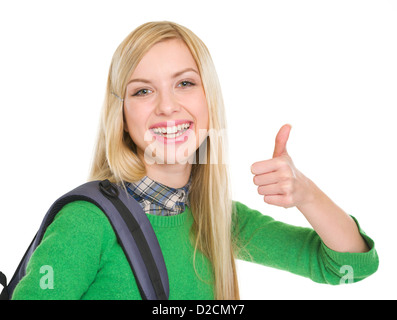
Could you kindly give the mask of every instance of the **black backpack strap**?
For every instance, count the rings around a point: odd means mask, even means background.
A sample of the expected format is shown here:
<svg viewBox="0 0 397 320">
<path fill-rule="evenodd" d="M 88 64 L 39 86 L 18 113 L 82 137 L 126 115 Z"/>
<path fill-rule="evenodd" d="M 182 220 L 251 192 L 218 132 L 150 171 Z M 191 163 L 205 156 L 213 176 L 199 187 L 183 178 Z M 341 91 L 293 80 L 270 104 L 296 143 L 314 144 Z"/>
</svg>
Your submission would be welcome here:
<svg viewBox="0 0 397 320">
<path fill-rule="evenodd" d="M 0 273 L 0 283 L 3 287 L 3 289 L 0 294 L 0 300 L 9 300 L 9 296 L 7 284 L 7 279 L 5 275 L 1 272 Z"/>
<path fill-rule="evenodd" d="M 40 243 L 48 226 L 52 223 L 57 213 L 67 204 L 74 201 L 81 200 L 87 201 L 92 203 L 99 207 L 106 215 L 112 226 L 134 274 L 142 299 L 149 300 L 164 299 L 168 299 L 169 295 L 169 284 L 168 275 L 161 249 L 156 236 L 150 223 L 140 204 L 121 187 L 110 183 L 108 180 L 103 181 L 94 181 L 86 183 L 80 186 L 61 197 L 51 206 L 44 219 L 37 234 L 27 251 L 8 286 L 8 291 L 10 298 L 17 284 L 25 274 L 28 262 L 35 249 Z"/>
<path fill-rule="evenodd" d="M 119 223 L 119 216 L 122 218 L 135 242 L 123 241 L 125 245 L 132 244 L 136 245 L 140 256 L 139 263 L 136 262 L 138 253 L 135 248 L 132 249 L 124 248 L 125 251 L 131 251 L 134 255 L 126 254 L 130 264 L 136 275 L 138 286 L 140 287 L 141 295 L 146 297 L 146 299 L 153 300 L 157 299 L 164 300 L 168 299 L 169 294 L 168 275 L 162 253 L 157 238 L 147 217 L 139 203 L 129 195 L 125 198 L 123 203 L 121 194 L 125 194 L 125 190 L 121 191 L 107 180 L 99 182 L 100 190 L 112 203 L 120 215 L 112 221 Z M 130 202 L 130 199 L 135 200 L 129 204 L 133 206 L 132 210 L 134 213 L 138 212 L 141 214 L 131 214 L 130 210 L 127 208 L 126 203 Z"/>
</svg>

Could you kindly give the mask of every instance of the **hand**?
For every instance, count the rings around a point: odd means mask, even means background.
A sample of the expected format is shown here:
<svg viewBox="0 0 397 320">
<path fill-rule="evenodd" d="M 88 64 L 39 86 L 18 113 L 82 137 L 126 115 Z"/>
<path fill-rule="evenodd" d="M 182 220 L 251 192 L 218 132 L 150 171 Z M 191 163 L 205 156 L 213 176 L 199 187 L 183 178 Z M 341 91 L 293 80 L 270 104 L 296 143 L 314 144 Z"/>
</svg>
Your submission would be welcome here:
<svg viewBox="0 0 397 320">
<path fill-rule="evenodd" d="M 251 167 L 251 171 L 255 175 L 253 179 L 258 188 L 258 193 L 263 196 L 266 203 L 287 208 L 295 206 L 302 213 L 325 244 L 329 248 L 335 251 L 346 252 L 366 252 L 370 249 L 359 233 L 356 224 L 352 218 L 348 215 L 317 187 L 314 183 L 295 168 L 291 158 L 287 152 L 286 146 L 291 129 L 291 125 L 284 125 L 279 131 L 276 137 L 274 153 L 272 159 L 254 163 Z"/>
<path fill-rule="evenodd" d="M 292 126 L 285 124 L 279 131 L 276 137 L 274 151 L 272 159 L 254 163 L 251 167 L 251 172 L 255 175 L 253 179 L 254 184 L 258 186 L 258 193 L 263 196 L 266 203 L 286 208 L 304 204 L 310 200 L 310 180 L 297 170 L 294 165 L 290 156 L 288 155 L 286 147 L 290 132 Z"/>
</svg>

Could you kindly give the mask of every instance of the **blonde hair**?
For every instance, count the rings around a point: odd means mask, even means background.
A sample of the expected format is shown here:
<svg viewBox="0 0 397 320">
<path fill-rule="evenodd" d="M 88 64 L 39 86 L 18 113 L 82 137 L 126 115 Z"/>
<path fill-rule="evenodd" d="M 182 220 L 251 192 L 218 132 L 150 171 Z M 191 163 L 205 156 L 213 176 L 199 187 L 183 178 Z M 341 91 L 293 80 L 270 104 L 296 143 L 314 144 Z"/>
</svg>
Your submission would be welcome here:
<svg viewBox="0 0 397 320">
<path fill-rule="evenodd" d="M 215 68 L 208 50 L 203 42 L 192 32 L 188 29 L 175 23 L 164 21 L 145 23 L 129 34 L 119 46 L 115 52 L 110 66 L 105 98 L 95 152 L 89 180 L 108 179 L 113 182 L 120 183 L 124 181 L 137 181 L 145 176 L 145 167 L 136 154 L 136 146 L 124 128 L 123 115 L 123 103 L 117 96 L 124 98 L 127 82 L 138 64 L 147 51 L 156 43 L 169 39 L 182 39 L 189 49 L 199 69 L 207 101 L 209 116 L 209 131 L 219 132 L 226 128 L 223 100 L 219 83 Z M 225 135 L 215 138 L 210 133 L 204 146 L 206 147 L 205 159 L 192 164 L 191 183 L 189 194 L 189 199 L 194 220 L 192 230 L 195 240 L 195 255 L 198 249 L 211 260 L 214 276 L 214 294 L 216 299 L 239 299 L 239 294 L 235 262 L 235 252 L 231 234 L 232 226 L 232 204 L 229 178 L 227 164 L 227 143 Z M 217 159 L 214 165 L 212 159 Z"/>
</svg>

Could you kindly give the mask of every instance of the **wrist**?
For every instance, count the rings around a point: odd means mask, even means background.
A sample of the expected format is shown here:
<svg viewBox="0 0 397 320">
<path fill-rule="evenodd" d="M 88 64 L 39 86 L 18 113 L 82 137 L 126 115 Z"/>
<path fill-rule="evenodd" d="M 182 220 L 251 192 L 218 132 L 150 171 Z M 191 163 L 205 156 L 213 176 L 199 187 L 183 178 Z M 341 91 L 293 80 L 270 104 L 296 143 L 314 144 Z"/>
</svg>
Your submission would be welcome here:
<svg viewBox="0 0 397 320">
<path fill-rule="evenodd" d="M 314 182 L 305 176 L 301 174 L 301 179 L 303 187 L 302 190 L 302 194 L 301 199 L 296 206 L 301 212 L 306 210 L 304 209 L 307 208 L 314 206 L 321 201 L 322 201 L 324 194 L 317 186 Z"/>
<path fill-rule="evenodd" d="M 324 214 L 329 210 L 326 210 L 335 206 L 335 205 L 331 199 L 317 186 L 314 182 L 307 178 L 305 183 L 306 185 L 305 191 L 305 195 L 302 199 L 297 208 L 312 225 L 313 220 L 321 219 Z"/>
</svg>

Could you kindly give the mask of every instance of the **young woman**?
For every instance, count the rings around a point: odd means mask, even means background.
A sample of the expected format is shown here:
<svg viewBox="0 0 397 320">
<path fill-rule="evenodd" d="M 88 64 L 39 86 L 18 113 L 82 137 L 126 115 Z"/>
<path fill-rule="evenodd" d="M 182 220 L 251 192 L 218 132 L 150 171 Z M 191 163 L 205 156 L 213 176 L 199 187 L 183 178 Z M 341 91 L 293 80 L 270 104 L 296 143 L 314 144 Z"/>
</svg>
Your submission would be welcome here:
<svg viewBox="0 0 397 320">
<path fill-rule="evenodd" d="M 312 225 L 314 229 L 291 226 L 277 221 L 231 199 L 226 154 L 225 116 L 221 92 L 214 66 L 207 48 L 198 37 L 186 28 L 172 22 L 151 22 L 138 27 L 118 47 L 113 57 L 109 72 L 106 95 L 90 180 L 108 179 L 115 183 L 123 184 L 132 197 L 138 200 L 147 214 L 161 246 L 169 275 L 171 299 L 239 299 L 235 262 L 236 258 L 243 259 L 289 271 L 322 283 L 338 284 L 346 273 L 343 267 L 347 265 L 353 270 L 352 281 L 358 281 L 375 272 L 378 266 L 378 260 L 373 241 L 363 233 L 355 220 L 340 209 L 310 180 L 297 170 L 287 152 L 286 147 L 291 127 L 285 124 L 277 135 L 273 158 L 255 163 L 251 167 L 254 182 L 266 203 L 284 207 L 296 206 Z M 41 244 L 31 257 L 26 274 L 14 291 L 13 299 L 139 299 L 140 295 L 128 262 L 105 215 L 95 205 L 82 201 L 77 201 L 64 206 L 48 229 Z M 39 268 L 50 265 L 54 276 L 52 288 L 42 289 L 39 285 L 42 275 Z"/>
</svg>

